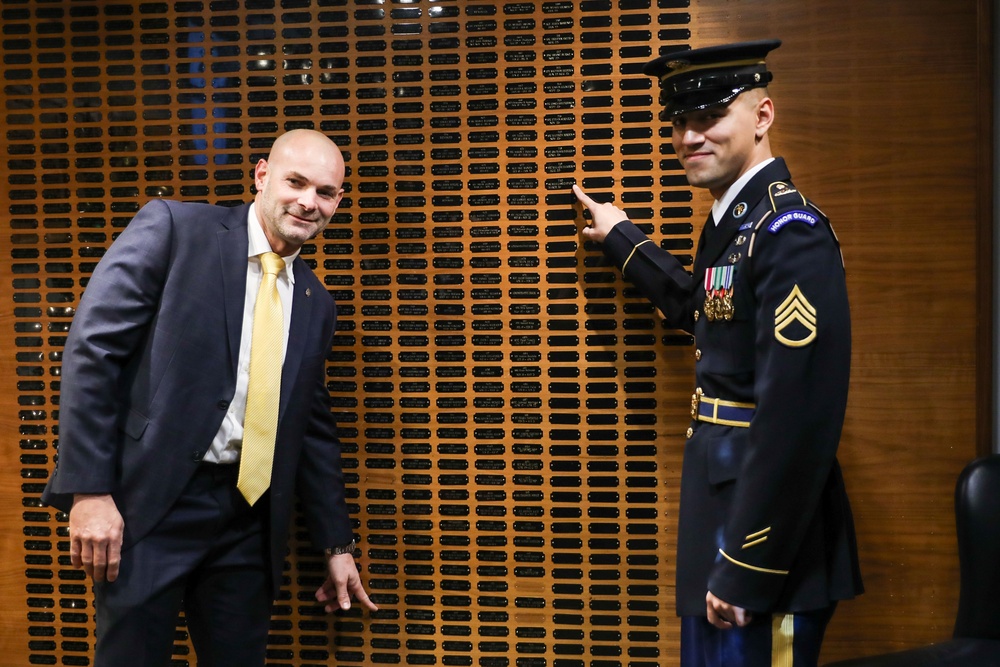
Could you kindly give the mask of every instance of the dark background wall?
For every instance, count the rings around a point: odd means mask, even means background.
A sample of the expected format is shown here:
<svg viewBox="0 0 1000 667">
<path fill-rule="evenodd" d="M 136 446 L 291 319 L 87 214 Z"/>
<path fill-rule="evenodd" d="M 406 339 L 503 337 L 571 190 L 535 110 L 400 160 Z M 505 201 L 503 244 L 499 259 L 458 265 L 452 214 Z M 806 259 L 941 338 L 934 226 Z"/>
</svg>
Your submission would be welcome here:
<svg viewBox="0 0 1000 667">
<path fill-rule="evenodd" d="M 711 202 L 687 188 L 656 110 L 654 84 L 638 68 L 664 48 L 776 36 L 785 42 L 774 54 L 775 148 L 789 160 L 798 185 L 830 215 L 841 239 L 849 274 L 855 335 L 852 390 L 841 456 L 858 523 L 868 594 L 840 607 L 825 650 L 831 660 L 949 637 L 958 598 L 951 488 L 962 464 L 987 448 L 990 437 L 990 5 L 986 0 L 859 2 L 605 0 L 509 2 L 202 1 L 133 3 L 4 1 L 2 7 L 4 133 L 0 145 L 4 253 L 0 257 L 0 453 L 2 650 L 12 664 L 86 665 L 93 638 L 88 583 L 69 567 L 64 518 L 37 503 L 58 444 L 59 354 L 77 301 L 104 249 L 140 206 L 154 196 L 235 204 L 250 197 L 250 169 L 277 134 L 293 127 L 315 127 L 335 137 L 349 159 L 349 192 L 335 222 L 304 252 L 339 302 L 341 319 L 328 370 L 362 546 L 362 572 L 383 611 L 326 617 L 310 598 L 323 573 L 301 526 L 291 540 L 286 585 L 275 607 L 270 660 L 274 665 L 387 664 L 559 667 L 673 664 L 679 629 L 672 612 L 675 511 L 693 362 L 691 340 L 671 330 L 577 235 L 578 213 L 567 190 L 573 182 L 621 204 L 665 247 L 690 262 L 694 231 Z M 176 653 L 178 665 L 191 660 L 181 622 Z"/>
</svg>

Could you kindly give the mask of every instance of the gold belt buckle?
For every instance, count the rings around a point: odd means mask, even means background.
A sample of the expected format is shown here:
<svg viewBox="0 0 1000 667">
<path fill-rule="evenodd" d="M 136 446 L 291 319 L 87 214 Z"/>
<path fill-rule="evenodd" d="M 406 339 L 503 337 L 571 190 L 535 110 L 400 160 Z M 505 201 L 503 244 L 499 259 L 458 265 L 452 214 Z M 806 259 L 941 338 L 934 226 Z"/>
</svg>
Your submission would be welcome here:
<svg viewBox="0 0 1000 667">
<path fill-rule="evenodd" d="M 699 408 L 701 399 L 703 392 L 701 388 L 697 388 L 691 398 L 691 415 L 693 420 L 698 420 L 699 416 Z"/>
</svg>

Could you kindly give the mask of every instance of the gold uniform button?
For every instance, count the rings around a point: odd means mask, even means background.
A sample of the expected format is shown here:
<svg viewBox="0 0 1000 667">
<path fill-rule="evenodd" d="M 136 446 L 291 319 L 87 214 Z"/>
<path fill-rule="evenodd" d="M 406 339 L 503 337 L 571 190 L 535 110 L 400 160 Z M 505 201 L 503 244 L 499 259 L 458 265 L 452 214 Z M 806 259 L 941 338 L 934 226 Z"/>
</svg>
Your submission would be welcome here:
<svg viewBox="0 0 1000 667">
<path fill-rule="evenodd" d="M 702 355 L 701 350 L 696 348 L 695 353 L 695 357 L 696 361 L 701 359 Z"/>
<path fill-rule="evenodd" d="M 686 436 L 689 440 L 692 436 L 693 434 L 693 428 L 689 427 L 686 432 Z"/>
<path fill-rule="evenodd" d="M 694 312 L 693 318 L 694 316 L 694 321 L 697 322 L 699 318 L 699 312 L 700 311 L 696 310 Z"/>
</svg>

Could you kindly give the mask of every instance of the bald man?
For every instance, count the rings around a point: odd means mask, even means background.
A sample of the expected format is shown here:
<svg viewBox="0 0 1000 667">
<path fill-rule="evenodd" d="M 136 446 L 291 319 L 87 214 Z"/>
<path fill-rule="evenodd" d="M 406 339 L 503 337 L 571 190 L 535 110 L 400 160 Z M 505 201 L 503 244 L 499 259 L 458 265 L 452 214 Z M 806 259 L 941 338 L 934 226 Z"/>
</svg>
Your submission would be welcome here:
<svg viewBox="0 0 1000 667">
<path fill-rule="evenodd" d="M 87 285 L 64 348 L 61 383 L 59 460 L 42 500 L 69 513 L 70 557 L 74 567 L 82 567 L 94 583 L 97 629 L 96 666 L 102 667 L 169 665 L 179 611 L 183 610 L 200 665 L 243 667 L 264 665 L 271 603 L 282 582 L 289 524 L 295 498 L 301 500 L 315 546 L 325 551 L 328 578 L 315 594 L 328 611 L 350 608 L 352 596 L 372 611 L 377 608 L 363 589 L 354 560 L 355 542 L 346 502 L 339 446 L 325 383 L 325 363 L 335 329 L 336 308 L 327 290 L 298 255 L 303 244 L 320 233 L 333 216 L 343 196 L 344 159 L 334 142 L 316 131 L 294 130 L 279 137 L 253 171 L 257 193 L 252 203 L 233 208 L 155 200 L 143 207 L 104 255 Z M 240 472 L 248 397 L 253 386 L 273 389 L 271 407 L 277 415 L 263 431 L 264 455 Z M 256 300 L 263 281 L 280 306 L 272 320 L 274 336 L 263 362 L 251 362 Z M 243 475 L 261 480 L 256 491 L 249 491 Z"/>
</svg>

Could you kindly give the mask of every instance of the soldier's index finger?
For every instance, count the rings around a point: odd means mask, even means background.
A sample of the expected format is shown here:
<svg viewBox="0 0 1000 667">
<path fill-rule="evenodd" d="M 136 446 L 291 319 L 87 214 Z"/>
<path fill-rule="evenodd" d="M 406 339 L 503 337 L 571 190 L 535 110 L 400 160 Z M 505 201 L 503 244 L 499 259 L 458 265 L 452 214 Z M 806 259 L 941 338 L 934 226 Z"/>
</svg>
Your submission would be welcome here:
<svg viewBox="0 0 1000 667">
<path fill-rule="evenodd" d="M 587 195 L 583 191 L 578 185 L 574 184 L 572 187 L 572 190 L 577 198 L 588 208 L 592 208 L 596 203 Z"/>
</svg>

